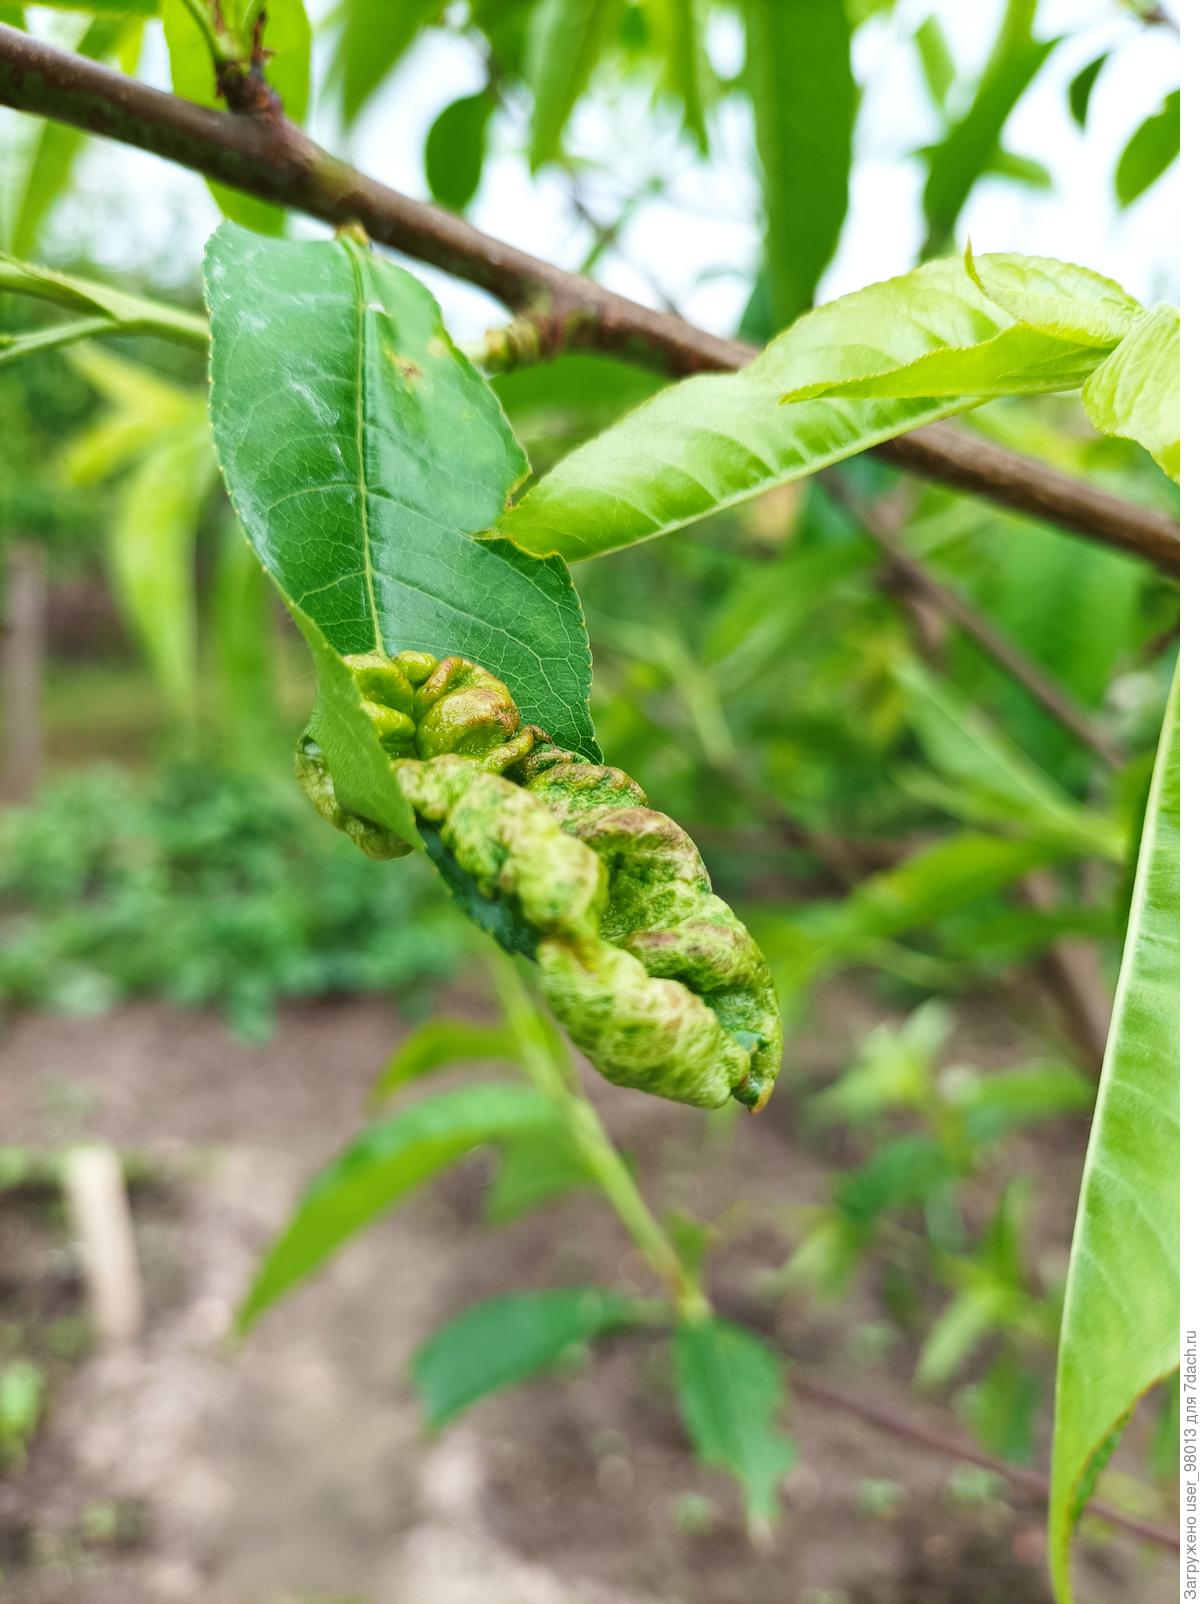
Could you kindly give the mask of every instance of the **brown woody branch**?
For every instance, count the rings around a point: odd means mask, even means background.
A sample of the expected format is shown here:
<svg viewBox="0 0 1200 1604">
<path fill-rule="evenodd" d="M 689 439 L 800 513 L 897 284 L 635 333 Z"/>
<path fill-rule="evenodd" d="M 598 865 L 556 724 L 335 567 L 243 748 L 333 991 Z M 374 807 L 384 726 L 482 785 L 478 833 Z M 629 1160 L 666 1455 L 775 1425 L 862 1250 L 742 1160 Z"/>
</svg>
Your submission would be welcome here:
<svg viewBox="0 0 1200 1604">
<path fill-rule="evenodd" d="M 484 234 L 457 217 L 397 193 L 331 156 L 285 120 L 209 110 L 142 84 L 136 80 L 0 24 L 0 103 L 152 152 L 224 184 L 337 225 L 358 222 L 372 239 L 480 286 L 515 311 L 534 310 L 561 320 L 566 344 L 608 351 L 676 375 L 738 369 L 754 355 L 753 347 L 703 332 L 672 313 L 653 310 Z M 1178 525 L 1160 512 L 1133 504 L 946 424 L 934 424 L 875 449 L 904 470 L 948 484 L 1142 557 L 1170 573 L 1178 572 Z"/>
</svg>

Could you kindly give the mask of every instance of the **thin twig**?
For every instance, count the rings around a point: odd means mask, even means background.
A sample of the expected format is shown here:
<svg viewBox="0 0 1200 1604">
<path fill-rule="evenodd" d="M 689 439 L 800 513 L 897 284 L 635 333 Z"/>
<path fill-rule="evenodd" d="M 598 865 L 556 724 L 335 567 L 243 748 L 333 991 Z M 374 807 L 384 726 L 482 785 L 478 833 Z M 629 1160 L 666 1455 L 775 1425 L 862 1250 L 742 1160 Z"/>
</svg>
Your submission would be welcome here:
<svg viewBox="0 0 1200 1604">
<path fill-rule="evenodd" d="M 1050 1479 L 1038 1470 L 1005 1461 L 948 1432 L 915 1419 L 857 1393 L 849 1393 L 805 1373 L 798 1366 L 805 1358 L 779 1329 L 772 1310 L 756 1299 L 724 1296 L 716 1299 L 717 1311 L 763 1334 L 794 1363 L 789 1369 L 789 1382 L 800 1397 L 853 1417 L 889 1435 L 942 1456 L 984 1468 L 1007 1480 L 1011 1486 L 1039 1504 L 1049 1504 Z M 1179 1533 L 1125 1512 L 1101 1500 L 1091 1500 L 1086 1507 L 1087 1514 L 1121 1528 L 1142 1539 L 1168 1549 L 1179 1551 Z"/>
<path fill-rule="evenodd" d="M 133 145 L 250 194 L 337 224 L 358 221 L 370 237 L 488 290 L 515 311 L 540 308 L 571 319 L 571 344 L 609 351 L 674 374 L 736 370 L 752 359 L 753 347 L 706 333 L 668 312 L 652 310 L 486 235 L 459 218 L 399 194 L 334 158 L 287 122 L 212 111 L 148 87 L 122 74 L 0 24 L 0 103 Z M 1178 572 L 1179 530 L 1174 520 L 946 424 L 933 424 L 877 447 L 880 454 L 908 471 L 944 482 L 1150 560 L 1172 574 Z"/>
<path fill-rule="evenodd" d="M 826 484 L 833 496 L 849 510 L 872 540 L 885 552 L 889 563 L 912 590 L 954 623 L 1074 737 L 1114 770 L 1123 767 L 1125 757 L 1096 727 L 1077 701 L 999 628 L 954 591 L 933 576 L 899 541 L 896 528 L 878 503 L 868 504 L 848 489 L 842 476 L 831 474 Z"/>
</svg>

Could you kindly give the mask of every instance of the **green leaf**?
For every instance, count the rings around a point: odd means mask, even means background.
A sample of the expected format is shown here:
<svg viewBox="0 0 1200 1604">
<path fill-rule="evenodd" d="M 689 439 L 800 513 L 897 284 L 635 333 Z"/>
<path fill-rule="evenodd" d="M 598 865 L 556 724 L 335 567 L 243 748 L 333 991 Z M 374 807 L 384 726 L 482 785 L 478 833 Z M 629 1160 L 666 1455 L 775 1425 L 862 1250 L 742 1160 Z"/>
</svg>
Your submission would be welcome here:
<svg viewBox="0 0 1200 1604">
<path fill-rule="evenodd" d="M 1174 307 L 1158 306 L 1143 314 L 1108 358 L 1092 373 L 1083 388 L 1082 399 L 1089 418 L 1098 432 L 1135 440 L 1145 448 L 1162 470 L 1178 483 L 1180 475 L 1180 314 Z"/>
<path fill-rule="evenodd" d="M 954 1173 L 942 1142 L 932 1136 L 907 1136 L 888 1141 L 857 1169 L 843 1176 L 837 1186 L 835 1203 L 846 1220 L 858 1227 L 870 1226 L 886 1211 L 927 1202 L 953 1179 Z"/>
<path fill-rule="evenodd" d="M 1050 1566 L 1060 1604 L 1071 1599 L 1069 1539 L 1096 1469 L 1140 1397 L 1178 1366 L 1179 1289 L 1179 692 L 1177 675 L 1167 706 L 1144 825 L 1130 916 L 1097 1102 L 1083 1175 L 1067 1280 L 1058 1362 L 1049 1528 Z"/>
<path fill-rule="evenodd" d="M 501 519 L 500 530 L 529 552 L 581 561 L 673 530 L 773 488 L 816 472 L 896 435 L 973 406 L 981 396 L 1070 388 L 1081 384 L 1105 353 L 1102 346 L 1027 329 L 981 292 L 961 261 L 946 259 L 824 305 L 801 318 L 737 374 L 698 376 L 663 390 L 610 428 L 561 460 Z M 1115 285 L 1083 269 L 1032 259 L 1030 283 L 1098 305 L 1106 317 L 1114 317 Z M 1077 320 L 1091 328 L 1096 311 L 1081 311 Z M 782 396 L 798 398 L 793 405 L 779 406 Z"/>
<path fill-rule="evenodd" d="M 17 336 L 0 332 L 0 367 L 16 362 L 28 356 L 93 338 L 98 335 L 111 332 L 111 324 L 104 318 L 84 318 L 65 323 L 57 324 Z"/>
<path fill-rule="evenodd" d="M 692 136 L 701 155 L 708 154 L 706 110 L 708 67 L 704 46 L 704 17 L 697 0 L 648 0 L 647 9 L 652 51 L 662 63 L 661 85 L 664 91 L 677 99 L 682 109 L 684 127 Z"/>
<path fill-rule="evenodd" d="M 442 0 L 343 0 L 333 19 L 341 25 L 329 79 L 338 88 L 343 124 L 348 127 L 402 59 L 423 28 L 432 23 L 442 10 Z"/>
<path fill-rule="evenodd" d="M 712 1319 L 680 1326 L 675 1338 L 675 1383 L 681 1411 L 700 1462 L 732 1473 L 742 1487 L 748 1521 L 759 1527 L 767 1525 L 777 1513 L 777 1484 L 796 1459 L 794 1444 L 774 1427 L 786 1391 L 778 1357 L 756 1337 L 738 1325 Z"/>
<path fill-rule="evenodd" d="M 272 592 L 260 564 L 232 519 L 225 520 L 221 526 L 214 563 L 208 627 L 209 664 L 220 718 L 220 734 L 236 761 L 247 768 L 273 766 L 279 743 L 279 723 L 273 685 L 271 654 Z"/>
<path fill-rule="evenodd" d="M 857 885 L 849 897 L 834 905 L 812 905 L 797 918 L 759 927 L 783 979 L 794 984 L 808 983 L 823 970 L 871 953 L 879 943 L 924 927 L 1004 887 L 1060 855 L 1061 849 L 1043 840 L 1021 840 L 963 832 L 913 854 L 898 867 L 873 876 Z"/>
<path fill-rule="evenodd" d="M 1119 205 L 1125 208 L 1154 184 L 1178 157 L 1180 148 L 1180 92 L 1176 90 L 1166 97 L 1160 110 L 1146 119 L 1134 133 L 1119 158 L 1115 176 L 1115 188 Z"/>
<path fill-rule="evenodd" d="M 265 9 L 264 47 L 271 53 L 266 70 L 267 81 L 281 99 L 286 116 L 300 127 L 304 124 L 309 103 L 312 32 L 303 0 L 273 0 Z M 214 65 L 207 40 L 184 0 L 162 0 L 162 18 L 170 59 L 172 87 L 178 96 L 217 109 L 225 105 L 216 90 Z M 268 234 L 279 234 L 284 229 L 284 209 L 212 181 L 208 186 L 223 214 L 246 226 Z M 231 32 L 248 38 L 261 7 L 261 0 L 227 0 L 226 15 Z"/>
<path fill-rule="evenodd" d="M 85 316 L 108 319 L 111 333 L 151 333 L 178 343 L 205 349 L 209 340 L 205 319 L 166 304 L 127 294 L 100 282 L 58 272 L 0 253 L 0 291 L 28 296 Z"/>
<path fill-rule="evenodd" d="M 9 243 L 14 256 L 23 257 L 34 253 L 43 223 L 70 181 L 75 161 L 85 141 L 84 132 L 46 119 L 38 126 L 14 211 L 14 219 Z M 76 53 L 92 60 L 104 60 L 120 48 L 127 35 L 141 27 L 137 20 L 102 16 L 90 23 L 74 48 Z"/>
<path fill-rule="evenodd" d="M 401 1087 L 444 1067 L 465 1062 L 512 1061 L 519 1056 L 519 1044 L 510 1030 L 496 1025 L 483 1026 L 453 1019 L 430 1019 L 421 1024 L 409 1034 L 380 1074 L 372 1090 L 372 1101 L 381 1101 Z"/>
<path fill-rule="evenodd" d="M 471 539 L 495 523 L 526 462 L 489 388 L 450 341 L 433 298 L 413 276 L 350 242 L 277 243 L 223 225 L 212 238 L 205 261 L 213 323 L 212 418 L 217 449 L 236 511 L 258 555 L 295 611 L 305 613 L 335 653 L 412 649 L 465 655 L 507 682 L 524 716 L 573 750 L 597 756 L 587 703 L 591 661 L 577 596 L 564 565 L 520 554 L 508 542 Z"/>
<path fill-rule="evenodd" d="M 1095 1091 L 1089 1080 L 1078 1071 L 1066 1066 L 1047 1064 L 979 1075 L 963 1072 L 948 1077 L 945 1094 L 962 1118 L 970 1144 L 981 1147 L 1002 1139 L 1014 1131 L 1036 1122 L 1091 1110 Z"/>
<path fill-rule="evenodd" d="M 1053 186 L 1053 177 L 1048 167 L 1038 160 L 1001 149 L 991 160 L 987 169 L 988 174 L 1008 179 L 1025 187 L 1041 190 L 1050 190 Z"/>
<path fill-rule="evenodd" d="M 488 1223 L 495 1225 L 507 1223 L 569 1191 L 597 1185 L 594 1171 L 581 1154 L 577 1143 L 567 1139 L 556 1141 L 541 1136 L 515 1139 L 506 1145 L 500 1157 L 499 1167 L 488 1189 L 485 1214 Z"/>
<path fill-rule="evenodd" d="M 572 1347 L 642 1318 L 642 1307 L 612 1290 L 585 1287 L 503 1295 L 480 1303 L 440 1328 L 415 1354 L 410 1372 L 430 1425 L 438 1428 L 486 1395 L 523 1381 L 552 1364 Z"/>
<path fill-rule="evenodd" d="M 1033 839 L 1043 839 L 1068 851 L 1099 854 L 1119 863 L 1125 859 L 1124 833 L 1114 820 L 1076 802 L 1052 777 L 1037 767 L 1008 737 L 946 679 L 934 674 L 914 659 L 897 664 L 893 673 L 905 692 L 907 716 L 927 758 L 941 774 L 964 788 L 956 808 L 974 820 L 1019 826 Z"/>
<path fill-rule="evenodd" d="M 925 84 L 934 105 L 938 110 L 944 110 L 948 94 L 956 76 L 953 58 L 944 32 L 936 15 L 929 15 L 915 31 L 914 38 Z"/>
<path fill-rule="evenodd" d="M 323 1262 L 344 1240 L 373 1218 L 477 1146 L 543 1127 L 552 1130 L 558 1115 L 549 1100 L 525 1085 L 476 1085 L 434 1095 L 370 1126 L 308 1187 L 291 1220 L 267 1254 L 238 1315 L 238 1328 L 244 1332 L 270 1304 Z"/>
<path fill-rule="evenodd" d="M 444 108 L 430 127 L 426 140 L 424 158 L 426 176 L 432 197 L 442 205 L 461 212 L 476 193 L 482 173 L 488 124 L 495 104 L 492 94 L 486 90 L 454 101 Z"/>
<path fill-rule="evenodd" d="M 1072 117 L 1081 130 L 1086 127 L 1090 102 L 1096 82 L 1108 59 L 1108 52 L 1103 52 L 1089 63 L 1072 79 L 1068 89 L 1068 102 Z"/>
<path fill-rule="evenodd" d="M 1026 1367 L 1007 1349 L 997 1357 L 977 1387 L 971 1389 L 968 1411 L 971 1425 L 982 1444 L 987 1450 L 1011 1462 L 1029 1464 L 1033 1458 L 1034 1438 L 1042 1387 L 1038 1372 Z"/>
<path fill-rule="evenodd" d="M 927 227 L 926 256 L 932 256 L 951 245 L 957 221 L 974 185 L 986 171 L 998 152 L 1007 120 L 1058 41 L 1024 42 L 994 62 L 982 78 L 973 103 L 930 156 L 923 203 Z"/>
<path fill-rule="evenodd" d="M 529 163 L 533 171 L 560 156 L 563 135 L 574 107 L 585 91 L 606 43 L 616 30 L 622 10 L 616 0 L 541 0 L 530 26 L 528 74 L 533 97 Z"/>
<path fill-rule="evenodd" d="M 1004 1325 L 1014 1306 L 1014 1295 L 1010 1289 L 991 1281 L 967 1287 L 957 1293 L 935 1321 L 921 1348 L 915 1378 L 917 1387 L 934 1390 L 945 1385 L 991 1332 Z"/>
<path fill-rule="evenodd" d="M 136 16 L 146 18 L 158 15 L 160 0 L 37 0 L 38 5 L 46 9 L 79 12 L 100 16 Z"/>
<path fill-rule="evenodd" d="M 166 436 L 145 455 L 122 486 L 109 535 L 108 555 L 116 593 L 146 652 L 165 697 L 181 719 L 194 716 L 196 704 L 196 615 L 194 567 L 195 537 L 204 501 L 215 479 L 215 467 L 201 403 L 197 397 L 197 422 L 190 431 Z"/>
<path fill-rule="evenodd" d="M 966 271 L 985 296 L 1017 322 L 1052 338 L 1104 349 L 1111 348 L 1125 336 L 1142 313 L 1141 305 L 1115 282 L 1088 270 L 1046 259 L 990 253 L 977 259 L 968 249 L 965 258 Z"/>
<path fill-rule="evenodd" d="M 762 171 L 767 281 L 774 327 L 783 327 L 812 305 L 818 283 L 835 250 L 848 202 L 853 129 L 858 97 L 850 62 L 850 24 L 841 0 L 746 0 L 746 74 L 755 119 L 756 141 Z"/>
</svg>

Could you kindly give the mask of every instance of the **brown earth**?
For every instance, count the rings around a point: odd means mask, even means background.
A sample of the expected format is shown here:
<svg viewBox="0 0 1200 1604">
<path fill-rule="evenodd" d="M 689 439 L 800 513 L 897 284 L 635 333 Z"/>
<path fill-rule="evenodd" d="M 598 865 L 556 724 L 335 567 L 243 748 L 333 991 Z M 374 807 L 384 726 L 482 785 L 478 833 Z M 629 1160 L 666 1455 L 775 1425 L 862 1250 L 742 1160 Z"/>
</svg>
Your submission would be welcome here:
<svg viewBox="0 0 1200 1604">
<path fill-rule="evenodd" d="M 239 1351 L 226 1340 L 232 1312 L 262 1249 L 284 1220 L 307 1174 L 357 1130 L 367 1089 L 402 1028 L 387 1002 L 291 1008 L 266 1048 L 238 1045 L 218 1019 L 140 1004 L 94 1020 L 25 1016 L 0 1035 L 0 1143 L 51 1149 L 89 1137 L 144 1155 L 156 1180 L 133 1191 L 149 1318 L 137 1345 L 54 1369 L 50 1412 L 23 1471 L 0 1478 L 0 1599 L 13 1604 L 615 1604 L 1048 1604 L 1040 1510 L 993 1494 L 972 1502 L 960 1469 L 843 1415 L 796 1401 L 788 1410 L 800 1457 L 784 1488 L 784 1514 L 770 1542 L 748 1542 L 731 1485 L 693 1462 L 671 1398 L 668 1353 L 650 1336 L 606 1342 L 581 1366 L 492 1398 L 431 1439 L 405 1378 L 409 1356 L 435 1325 L 480 1297 L 504 1290 L 587 1281 L 648 1289 L 640 1262 L 599 1199 L 579 1193 L 499 1228 L 480 1220 L 491 1164 L 481 1155 L 355 1240 L 318 1277 L 270 1312 Z M 786 1091 L 760 1119 L 723 1122 L 606 1085 L 584 1071 L 607 1121 L 659 1211 L 682 1207 L 719 1226 L 713 1284 L 735 1295 L 786 1257 L 798 1205 L 823 1200 L 836 1154 L 806 1136 Z M 787 1334 L 819 1377 L 961 1433 L 949 1409 L 912 1400 L 909 1338 L 868 1365 L 869 1338 L 888 1316 L 870 1284 L 837 1310 L 786 1309 Z M 0 1193 L 0 1331 L 36 1330 L 80 1306 L 78 1271 L 53 1194 Z M 1173 1569 L 1160 1553 L 1127 1537 L 1092 1530 L 1078 1557 L 1081 1604 L 1163 1604 L 1174 1595 Z M 1061 1267 L 1086 1132 L 1068 1123 L 1009 1155 L 1037 1173 L 1047 1274 Z M 881 1009 L 849 984 L 832 988 L 798 1046 L 809 1074 L 830 1075 Z M 987 1068 L 1026 1050 L 1008 1016 L 974 1006 L 954 1057 Z M 442 1011 L 481 1012 L 464 993 Z"/>
</svg>

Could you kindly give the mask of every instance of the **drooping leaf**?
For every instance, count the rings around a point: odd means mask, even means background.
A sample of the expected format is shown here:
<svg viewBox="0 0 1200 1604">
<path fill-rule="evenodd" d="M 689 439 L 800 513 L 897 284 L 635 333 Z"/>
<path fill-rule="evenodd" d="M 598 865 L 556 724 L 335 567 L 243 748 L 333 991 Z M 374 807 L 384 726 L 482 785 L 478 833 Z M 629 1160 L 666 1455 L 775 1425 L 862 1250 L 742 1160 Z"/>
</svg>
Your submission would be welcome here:
<svg viewBox="0 0 1200 1604">
<path fill-rule="evenodd" d="M 267 81 L 280 97 L 286 116 L 301 127 L 306 119 L 309 99 L 312 32 L 303 0 L 273 0 L 265 8 L 264 48 L 271 52 L 266 68 Z M 172 86 L 176 94 L 207 107 L 223 106 L 216 88 L 214 63 L 205 36 L 183 0 L 162 0 L 162 18 L 170 59 Z M 211 181 L 209 187 L 223 215 L 266 234 L 279 234 L 284 229 L 284 209 Z M 264 9 L 260 0 L 227 0 L 224 13 L 231 28 L 249 38 L 257 14 Z"/>
<path fill-rule="evenodd" d="M 1180 148 L 1180 92 L 1176 90 L 1166 97 L 1162 107 L 1143 122 L 1134 132 L 1119 159 L 1115 176 L 1115 187 L 1119 206 L 1128 206 L 1154 184 L 1178 157 Z"/>
<path fill-rule="evenodd" d="M 451 343 L 433 298 L 411 275 L 349 242 L 274 243 L 224 225 L 209 244 L 205 269 L 213 320 L 212 415 L 215 440 L 234 506 L 260 558 L 293 608 L 307 615 L 335 653 L 414 649 L 467 656 L 507 682 L 526 720 L 542 725 L 567 747 L 594 756 L 597 752 L 587 707 L 591 661 L 577 596 L 563 563 L 533 559 L 504 542 L 470 538 L 495 524 L 526 463 L 489 388 Z"/>
<path fill-rule="evenodd" d="M 329 79 L 338 88 L 343 125 L 349 126 L 409 50 L 423 28 L 432 23 L 442 9 L 441 0 L 342 0 L 334 19 L 340 30 Z"/>
<path fill-rule="evenodd" d="M 444 1067 L 466 1062 L 511 1061 L 518 1056 L 519 1046 L 512 1032 L 499 1025 L 477 1025 L 463 1020 L 435 1018 L 425 1021 L 410 1033 L 381 1072 L 372 1091 L 372 1100 L 382 1100 L 404 1085 Z"/>
<path fill-rule="evenodd" d="M 931 155 L 923 200 L 927 231 L 924 256 L 935 256 L 953 243 L 956 224 L 975 183 L 988 169 L 997 152 L 1009 116 L 1053 50 L 1057 40 L 1023 43 L 994 62 L 982 79 L 973 102 Z"/>
<path fill-rule="evenodd" d="M 1177 676 L 1166 710 L 1145 821 L 1114 1009 L 1083 1176 L 1067 1281 L 1059 1347 L 1049 1525 L 1050 1569 L 1061 1604 L 1070 1600 L 1070 1537 L 1098 1467 L 1140 1397 L 1179 1363 L 1179 823 L 1179 693 Z"/>
<path fill-rule="evenodd" d="M 477 1146 L 543 1127 L 552 1128 L 557 1116 L 552 1103 L 531 1088 L 518 1085 L 477 1085 L 436 1094 L 388 1119 L 372 1124 L 309 1186 L 287 1226 L 269 1250 L 238 1315 L 238 1326 L 244 1332 L 272 1302 L 321 1264 L 344 1240 L 373 1218 Z"/>
<path fill-rule="evenodd" d="M 540 0 L 530 26 L 528 75 L 533 96 L 533 108 L 530 135 L 530 167 L 534 170 L 560 155 L 562 138 L 574 107 L 586 89 L 603 50 L 620 20 L 620 7 L 615 0 Z"/>
<path fill-rule="evenodd" d="M 850 24 L 841 0 L 746 0 L 746 74 L 755 119 L 756 141 L 762 173 L 767 280 L 774 328 L 783 327 L 812 305 L 817 285 L 836 248 L 848 202 L 852 139 L 858 96 L 850 65 Z"/>
<path fill-rule="evenodd" d="M 485 1396 L 525 1380 L 550 1365 L 571 1348 L 641 1318 L 641 1307 L 619 1293 L 603 1288 L 585 1287 L 503 1295 L 480 1303 L 440 1328 L 425 1342 L 412 1360 L 411 1375 L 430 1425 L 439 1427 Z"/>
<path fill-rule="evenodd" d="M 1072 118 L 1081 129 L 1086 127 L 1091 98 L 1096 82 L 1108 59 L 1108 52 L 1104 52 L 1092 60 L 1072 79 L 1068 89 L 1068 102 Z"/>
<path fill-rule="evenodd" d="M 748 1520 L 759 1527 L 771 1522 L 777 1511 L 777 1484 L 796 1459 L 794 1444 L 777 1430 L 776 1423 L 785 1392 L 781 1365 L 775 1354 L 750 1332 L 732 1323 L 710 1319 L 680 1326 L 675 1339 L 675 1382 L 680 1408 L 699 1461 L 731 1473 L 741 1484 Z"/>
<path fill-rule="evenodd" d="M 1174 307 L 1158 306 L 1140 316 L 1120 344 L 1091 375 L 1083 387 L 1082 399 L 1089 418 L 1099 432 L 1135 440 L 1146 449 L 1163 471 L 1178 483 L 1180 475 L 1180 314 Z"/>
<path fill-rule="evenodd" d="M 801 318 L 738 374 L 694 377 L 667 388 L 559 462 L 501 519 L 500 530 L 529 552 L 581 561 L 664 533 L 845 459 L 883 440 L 969 407 L 985 395 L 1070 388 L 1081 383 L 1104 355 L 1104 346 L 1027 329 L 980 291 L 961 262 L 947 259 L 824 305 Z M 1113 313 L 1115 285 L 1083 269 L 1033 260 L 1032 281 Z M 787 407 L 779 404 L 782 395 L 803 397 Z M 1093 312 L 1078 314 L 1090 330 Z"/>
<path fill-rule="evenodd" d="M 987 717 L 942 676 L 937 676 L 914 659 L 897 665 L 894 673 L 905 693 L 907 715 L 927 758 L 940 773 L 963 788 L 961 799 L 964 814 L 975 821 L 1017 825 L 1034 838 L 1046 839 L 1070 851 L 1100 854 L 1120 863 L 1124 856 L 1124 835 L 1119 825 L 1107 816 L 1081 805 L 1020 751 Z"/>
<path fill-rule="evenodd" d="M 426 175 L 432 197 L 440 204 L 455 210 L 463 210 L 477 191 L 483 168 L 487 128 L 496 102 L 487 90 L 454 101 L 444 108 L 431 126 L 426 139 L 424 158 Z"/>
</svg>

